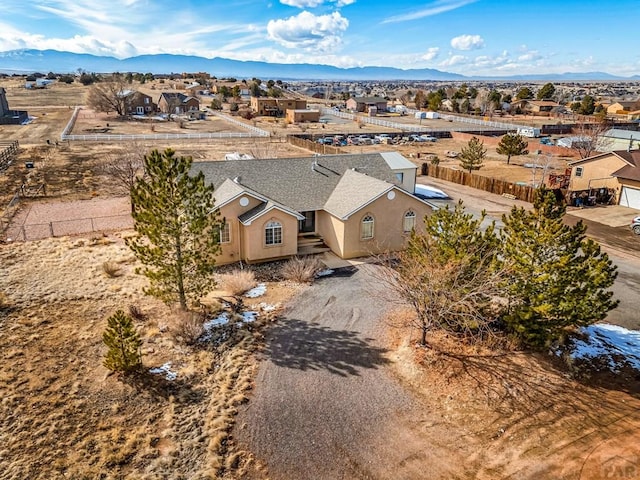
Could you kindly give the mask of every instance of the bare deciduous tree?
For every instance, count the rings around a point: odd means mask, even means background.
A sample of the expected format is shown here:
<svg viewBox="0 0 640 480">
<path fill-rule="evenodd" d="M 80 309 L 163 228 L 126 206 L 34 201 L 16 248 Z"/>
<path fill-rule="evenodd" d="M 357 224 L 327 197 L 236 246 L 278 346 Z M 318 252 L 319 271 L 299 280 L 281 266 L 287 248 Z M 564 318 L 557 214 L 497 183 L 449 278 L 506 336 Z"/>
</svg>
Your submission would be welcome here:
<svg viewBox="0 0 640 480">
<path fill-rule="evenodd" d="M 87 96 L 87 104 L 96 111 L 107 113 L 115 112 L 120 116 L 126 116 L 129 96 L 125 94 L 127 90 L 127 84 L 123 77 L 117 76 L 112 76 L 107 80 L 93 85 Z"/>
<path fill-rule="evenodd" d="M 132 187 L 136 184 L 136 180 L 146 176 L 144 169 L 144 162 L 145 150 L 143 146 L 137 143 L 132 143 L 125 148 L 107 155 L 106 162 L 103 168 L 103 173 L 107 176 L 112 179 L 119 191 L 124 194 L 130 194 Z"/>
<path fill-rule="evenodd" d="M 583 121 L 578 123 L 576 128 L 574 128 L 574 132 L 578 138 L 572 144 L 571 148 L 577 151 L 581 159 L 590 157 L 598 151 L 606 151 L 611 144 L 611 140 L 603 136 L 611 127 L 605 122 L 598 122 L 592 123 Z"/>
</svg>

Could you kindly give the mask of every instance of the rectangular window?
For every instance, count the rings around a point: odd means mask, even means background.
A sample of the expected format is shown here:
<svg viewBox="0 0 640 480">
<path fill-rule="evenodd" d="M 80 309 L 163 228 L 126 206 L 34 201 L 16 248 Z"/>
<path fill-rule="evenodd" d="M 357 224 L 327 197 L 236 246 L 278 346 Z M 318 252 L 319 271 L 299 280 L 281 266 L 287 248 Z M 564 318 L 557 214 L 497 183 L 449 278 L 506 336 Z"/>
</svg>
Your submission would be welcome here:
<svg viewBox="0 0 640 480">
<path fill-rule="evenodd" d="M 583 174 L 583 167 L 576 167 L 575 174 L 576 177 L 581 177 Z"/>
<path fill-rule="evenodd" d="M 265 228 L 265 245 L 278 245 L 282 244 L 282 225 L 278 222 L 269 222 Z"/>
<path fill-rule="evenodd" d="M 216 228 L 214 235 L 215 235 L 217 242 L 221 244 L 226 243 L 230 243 L 230 224 L 225 222 L 221 227 Z"/>
<path fill-rule="evenodd" d="M 403 182 L 403 178 L 404 174 L 401 172 L 394 174 L 396 175 L 396 179 L 401 183 Z"/>
</svg>

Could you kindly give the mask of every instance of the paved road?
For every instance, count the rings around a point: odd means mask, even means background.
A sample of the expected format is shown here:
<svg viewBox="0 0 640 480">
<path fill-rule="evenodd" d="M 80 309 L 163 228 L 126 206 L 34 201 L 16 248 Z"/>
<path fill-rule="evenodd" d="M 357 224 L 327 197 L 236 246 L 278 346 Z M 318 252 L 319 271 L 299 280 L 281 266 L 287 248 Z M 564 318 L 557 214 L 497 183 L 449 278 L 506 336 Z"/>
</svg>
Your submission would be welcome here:
<svg viewBox="0 0 640 480">
<path fill-rule="evenodd" d="M 425 417 L 409 395 L 389 373 L 387 354 L 378 338 L 385 313 L 384 302 L 376 299 L 378 288 L 371 275 L 376 266 L 362 264 L 350 278 L 325 278 L 303 293 L 281 321 L 269 330 L 264 358 L 257 376 L 255 392 L 246 410 L 240 412 L 237 425 L 247 424 L 247 428 L 238 430 L 239 441 L 268 466 L 269 478 L 293 480 L 380 479 L 392 478 L 395 472 L 401 471 L 404 478 L 436 478 L 423 476 L 430 467 L 424 466 L 425 456 L 439 454 L 437 447 L 427 454 L 423 454 L 424 444 L 410 438 L 408 423 Z"/>
<path fill-rule="evenodd" d="M 618 308 L 610 312 L 606 321 L 629 328 L 640 330 L 640 275 L 640 236 L 634 234 L 627 225 L 614 227 L 595 221 L 588 217 L 599 218 L 606 207 L 599 207 L 593 210 L 585 209 L 576 212 L 579 216 L 568 213 L 565 217 L 565 223 L 573 225 L 581 219 L 587 227 L 587 234 L 601 244 L 612 260 L 618 267 L 618 277 L 613 288 L 614 294 L 620 301 Z M 418 183 L 436 186 L 451 196 L 452 200 L 435 202 L 441 205 L 454 204 L 458 199 L 462 199 L 467 210 L 477 216 L 483 209 L 487 211 L 488 216 L 486 223 L 495 220 L 499 228 L 501 215 L 509 212 L 513 204 L 527 208 L 531 208 L 531 204 L 519 201 L 514 201 L 498 195 L 492 194 L 464 186 L 429 177 L 419 177 Z M 630 213 L 629 222 L 634 214 Z"/>
</svg>

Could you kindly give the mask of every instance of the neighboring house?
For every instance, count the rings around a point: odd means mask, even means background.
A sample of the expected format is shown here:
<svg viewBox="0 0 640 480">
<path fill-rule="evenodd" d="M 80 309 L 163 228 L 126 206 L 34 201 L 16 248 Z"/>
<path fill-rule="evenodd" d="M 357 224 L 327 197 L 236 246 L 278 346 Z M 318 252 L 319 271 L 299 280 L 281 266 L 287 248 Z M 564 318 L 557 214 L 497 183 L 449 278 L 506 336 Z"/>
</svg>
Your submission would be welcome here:
<svg viewBox="0 0 640 480">
<path fill-rule="evenodd" d="M 286 115 L 287 110 L 307 110 L 307 104 L 306 100 L 287 98 L 261 97 L 251 97 L 251 108 L 254 113 L 261 116 L 267 116 L 282 117 Z"/>
<path fill-rule="evenodd" d="M 588 196 L 594 196 L 604 188 L 615 196 L 614 203 L 640 210 L 640 150 L 621 150 L 602 153 L 583 159 L 567 163 L 571 169 L 571 175 L 569 183 L 569 192 L 579 194 L 586 192 Z"/>
<path fill-rule="evenodd" d="M 218 260 L 221 265 L 238 261 L 257 262 L 330 250 L 343 259 L 402 249 L 412 228 L 421 229 L 424 216 L 430 214 L 434 207 L 412 195 L 415 188 L 416 166 L 396 152 L 350 155 L 334 155 L 300 158 L 218 161 L 193 163 L 192 173 L 203 172 L 207 182 L 215 186 L 216 205 L 226 223 L 220 234 L 222 251 Z M 310 245 L 326 245 L 324 250 Z"/>
<path fill-rule="evenodd" d="M 375 107 L 375 111 L 380 112 L 385 112 L 387 109 L 387 101 L 385 98 L 377 97 L 351 97 L 346 102 L 346 108 L 351 111 L 356 112 L 369 112 L 371 107 Z"/>
<path fill-rule="evenodd" d="M 287 109 L 285 117 L 288 122 L 292 123 L 315 122 L 319 122 L 320 116 L 320 111 L 316 110 L 302 109 Z"/>
<path fill-rule="evenodd" d="M 172 92 L 163 92 L 160 96 L 157 105 L 159 110 L 164 113 L 171 114 L 183 114 L 191 112 L 199 111 L 200 103 L 197 98 L 180 93 Z"/>
<path fill-rule="evenodd" d="M 607 114 L 626 114 L 638 108 L 638 99 L 633 101 L 619 101 L 612 104 L 608 106 L 606 110 Z"/>
<path fill-rule="evenodd" d="M 126 95 L 126 114 L 133 115 L 143 115 L 155 113 L 157 110 L 157 106 L 153 101 L 151 96 L 138 91 L 127 91 L 122 93 Z"/>
<path fill-rule="evenodd" d="M 21 124 L 27 121 L 29 117 L 27 111 L 14 110 L 10 110 L 6 96 L 6 90 L 2 87 L 0 87 L 0 125 L 13 124 Z"/>
<path fill-rule="evenodd" d="M 549 113 L 561 107 L 561 105 L 555 102 L 547 100 L 538 100 L 525 99 L 521 100 L 515 101 L 511 103 L 510 111 L 514 111 L 519 108 L 523 113 L 538 114 Z"/>
</svg>

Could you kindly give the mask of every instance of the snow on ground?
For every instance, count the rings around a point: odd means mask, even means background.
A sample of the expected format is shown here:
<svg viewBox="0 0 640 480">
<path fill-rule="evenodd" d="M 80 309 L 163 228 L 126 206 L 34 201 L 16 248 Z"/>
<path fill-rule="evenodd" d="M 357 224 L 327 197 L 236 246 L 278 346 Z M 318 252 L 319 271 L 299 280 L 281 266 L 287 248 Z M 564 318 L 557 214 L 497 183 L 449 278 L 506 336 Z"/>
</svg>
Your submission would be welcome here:
<svg viewBox="0 0 640 480">
<path fill-rule="evenodd" d="M 175 380 L 178 374 L 171 370 L 171 362 L 167 362 L 159 367 L 150 369 L 148 373 L 155 374 L 161 374 L 165 375 L 166 380 L 171 381 Z"/>
<path fill-rule="evenodd" d="M 280 305 L 275 305 L 264 303 L 266 302 L 262 302 L 258 305 L 262 312 L 271 312 L 276 310 L 279 306 Z"/>
<path fill-rule="evenodd" d="M 266 284 L 262 283 L 261 282 L 258 286 L 246 292 L 244 296 L 248 298 L 255 298 L 261 296 L 265 294 L 267 289 Z"/>
<path fill-rule="evenodd" d="M 445 192 L 437 188 L 428 185 L 416 184 L 414 193 L 424 198 L 439 199 L 446 199 L 450 198 Z"/>
<path fill-rule="evenodd" d="M 334 273 L 334 270 L 332 269 L 324 269 L 315 274 L 315 277 L 318 278 L 326 276 L 328 276 Z"/>
<path fill-rule="evenodd" d="M 581 333 L 588 336 L 586 340 L 574 339 L 573 350 L 571 354 L 572 358 L 591 359 L 598 357 L 608 360 L 609 368 L 614 372 L 619 370 L 623 366 L 628 365 L 640 371 L 640 332 L 609 324 L 595 324 L 590 326 L 582 328 Z"/>
</svg>

